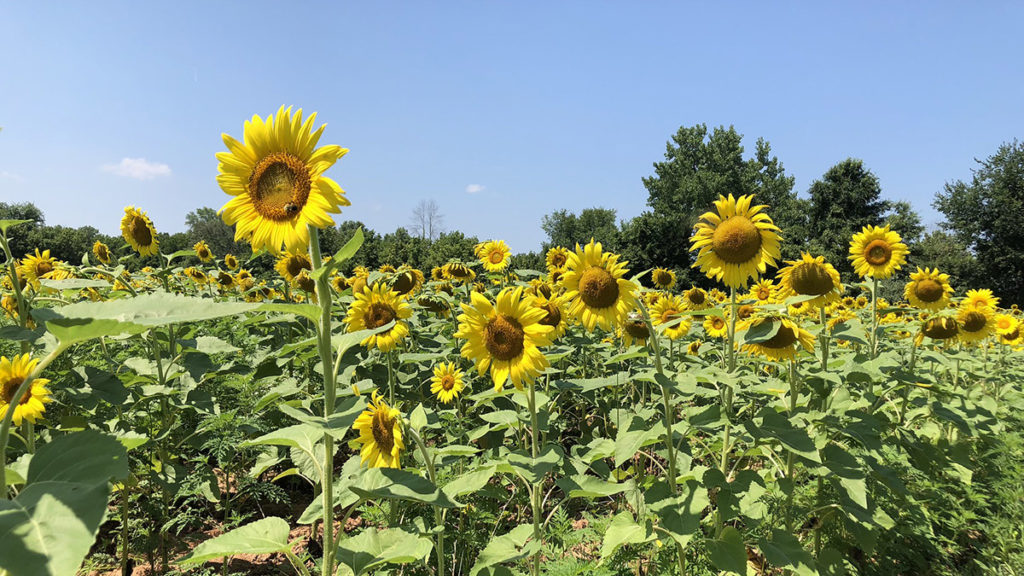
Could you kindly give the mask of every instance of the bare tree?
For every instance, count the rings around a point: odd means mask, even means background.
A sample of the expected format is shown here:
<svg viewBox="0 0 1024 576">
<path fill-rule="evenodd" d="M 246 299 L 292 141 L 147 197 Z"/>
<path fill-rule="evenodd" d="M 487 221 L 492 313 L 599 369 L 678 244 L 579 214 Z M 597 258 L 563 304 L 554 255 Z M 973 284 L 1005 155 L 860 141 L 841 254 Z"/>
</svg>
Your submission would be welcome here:
<svg viewBox="0 0 1024 576">
<path fill-rule="evenodd" d="M 440 212 L 439 206 L 435 200 L 432 199 L 428 200 L 421 200 L 414 209 L 411 218 L 411 227 L 410 232 L 414 235 L 426 240 L 432 241 L 436 240 L 443 230 L 443 225 L 444 217 Z"/>
</svg>

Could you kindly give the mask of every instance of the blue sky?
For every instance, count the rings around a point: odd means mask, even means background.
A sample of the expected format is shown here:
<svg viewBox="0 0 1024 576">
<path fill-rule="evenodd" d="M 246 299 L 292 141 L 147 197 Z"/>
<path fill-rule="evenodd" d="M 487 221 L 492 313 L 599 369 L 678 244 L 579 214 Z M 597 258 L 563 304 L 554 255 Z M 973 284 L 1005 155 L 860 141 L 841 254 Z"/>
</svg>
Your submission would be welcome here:
<svg viewBox="0 0 1024 576">
<path fill-rule="evenodd" d="M 640 181 L 663 156 L 666 141 L 683 124 L 735 125 L 750 152 L 758 136 L 767 139 L 802 193 L 832 165 L 850 156 L 861 158 L 880 179 L 887 198 L 910 200 L 930 224 L 940 219 L 929 204 L 946 181 L 969 178 L 975 159 L 987 157 L 1003 142 L 1024 135 L 1023 3 L 855 2 L 743 2 L 690 4 L 677 2 L 374 2 L 320 3 L 209 2 L 4 2 L 0 11 L 0 201 L 33 201 L 45 211 L 49 224 L 90 225 L 114 235 L 125 204 L 147 209 L 160 231 L 182 231 L 186 212 L 200 206 L 220 207 L 229 198 L 217 188 L 215 152 L 222 150 L 221 132 L 241 137 L 242 122 L 253 114 L 269 115 L 283 103 L 316 111 L 328 127 L 321 142 L 341 144 L 352 151 L 330 171 L 353 203 L 340 218 L 361 220 L 380 233 L 406 224 L 419 199 L 436 199 L 449 227 L 483 238 L 504 238 L 516 252 L 537 249 L 542 240 L 541 217 L 554 210 L 605 206 L 627 219 L 644 211 L 647 194 Z"/>
</svg>

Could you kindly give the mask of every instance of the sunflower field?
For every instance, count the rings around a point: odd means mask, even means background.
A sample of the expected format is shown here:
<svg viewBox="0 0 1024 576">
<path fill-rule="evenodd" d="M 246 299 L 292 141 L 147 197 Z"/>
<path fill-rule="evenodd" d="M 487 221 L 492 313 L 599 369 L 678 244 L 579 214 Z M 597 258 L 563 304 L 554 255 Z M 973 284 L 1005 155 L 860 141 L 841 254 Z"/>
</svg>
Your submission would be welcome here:
<svg viewBox="0 0 1024 576">
<path fill-rule="evenodd" d="M 718 283 L 715 289 L 678 285 L 672 264 L 639 271 L 597 242 L 550 249 L 543 270 L 513 269 L 510 248 L 502 239 L 479 243 L 473 256 L 424 271 L 397 261 L 376 270 L 348 266 L 364 241 L 359 230 L 334 254 L 322 254 L 319 234 L 350 201 L 336 181 L 325 175 L 348 150 L 323 143 L 315 115 L 285 109 L 245 122 L 241 140 L 224 134 L 217 181 L 229 198 L 219 214 L 256 253 L 274 255 L 276 275 L 260 277 L 232 254 L 215 254 L 205 242 L 175 253 L 162 253 L 155 226 L 142 208 L 127 206 L 120 227 L 131 250 L 152 265 L 134 271 L 100 241 L 77 263 L 58 261 L 43 245 L 28 254 L 11 254 L 22 220 L 0 220 L 3 319 L 0 323 L 0 575 L 37 576 L 88 574 L 508 575 L 639 574 L 1018 574 L 1024 571 L 1024 327 L 1017 306 L 1003 308 L 989 290 L 954 287 L 942 270 L 916 268 L 898 230 L 870 225 L 849 239 L 848 255 L 859 280 L 845 285 L 833 265 L 814 253 L 783 261 L 785 236 L 755 197 L 728 195 L 709 206 L 689 235 L 696 268 Z M 900 301 L 883 299 L 878 285 L 902 268 L 913 269 Z"/>
</svg>

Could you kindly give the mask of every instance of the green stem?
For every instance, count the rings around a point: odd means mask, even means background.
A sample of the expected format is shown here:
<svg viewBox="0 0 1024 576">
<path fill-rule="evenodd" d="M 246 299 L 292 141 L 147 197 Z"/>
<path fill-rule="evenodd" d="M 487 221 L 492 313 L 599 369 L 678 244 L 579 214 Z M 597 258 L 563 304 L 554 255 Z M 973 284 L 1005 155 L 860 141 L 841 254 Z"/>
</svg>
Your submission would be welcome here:
<svg viewBox="0 0 1024 576">
<path fill-rule="evenodd" d="M 530 380 L 528 402 L 531 418 L 531 454 L 535 462 L 539 453 L 537 440 L 539 427 L 539 420 L 537 415 L 534 382 Z M 530 494 L 531 498 L 533 522 L 534 526 L 534 540 L 542 544 L 541 511 L 540 495 L 542 490 L 541 481 L 539 480 L 534 485 Z M 536 576 L 540 575 L 540 559 L 541 551 L 539 547 L 537 552 L 534 556 L 532 566 L 532 574 Z"/>
<path fill-rule="evenodd" d="M 444 574 L 444 544 L 443 515 L 441 510 L 438 506 L 433 506 L 435 517 L 435 524 L 443 529 L 437 533 L 436 553 L 437 563 L 437 574 L 440 576 Z M 405 430 L 418 446 L 421 455 L 426 465 L 430 481 L 436 486 L 436 472 L 433 460 L 428 453 L 424 442 L 417 432 L 408 426 Z"/>
<path fill-rule="evenodd" d="M 819 310 L 820 314 L 821 334 L 821 369 L 824 373 L 828 371 L 828 364 L 829 352 L 830 336 L 828 330 L 827 317 L 824 305 L 822 305 Z"/>
<path fill-rule="evenodd" d="M 870 354 L 871 358 L 875 358 L 877 354 L 877 336 L 878 319 L 877 312 L 877 297 L 878 279 L 873 277 L 872 297 L 871 308 L 872 320 L 871 324 L 872 328 L 871 333 L 871 347 Z"/>
<path fill-rule="evenodd" d="M 796 488 L 794 464 L 794 456 L 792 451 L 787 450 L 787 479 L 790 483 L 790 490 L 787 498 L 786 513 L 785 511 L 787 529 L 791 532 L 793 528 L 792 513 L 794 496 Z M 791 358 L 790 362 L 789 379 L 790 383 L 789 412 L 790 420 L 795 415 L 799 391 L 796 370 L 796 360 Z"/>
<path fill-rule="evenodd" d="M 315 282 L 321 311 L 320 323 L 317 329 L 319 355 L 323 371 L 324 391 L 324 418 L 326 423 L 333 413 L 336 397 L 336 377 L 332 360 L 331 291 L 326 275 L 322 274 L 316 276 Z M 333 498 L 334 438 L 330 433 L 324 433 L 324 456 L 322 486 L 323 508 L 323 555 L 322 574 L 333 575 L 335 554 L 334 545 L 334 503 Z M 319 270 L 323 265 L 319 241 L 318 228 L 308 224 L 310 243 L 309 249 L 313 271 Z"/>
<path fill-rule="evenodd" d="M 665 430 L 665 440 L 669 463 L 668 478 L 669 487 L 673 494 L 676 492 L 677 469 L 673 433 L 673 424 L 674 411 L 671 403 L 670 392 L 663 384 L 661 388 L 663 399 L 663 415 Z M 658 374 L 664 376 L 664 370 L 661 358 L 661 350 L 657 332 L 654 329 L 648 311 L 643 303 L 639 302 L 639 307 L 649 335 L 648 341 L 653 352 L 655 367 Z"/>
</svg>

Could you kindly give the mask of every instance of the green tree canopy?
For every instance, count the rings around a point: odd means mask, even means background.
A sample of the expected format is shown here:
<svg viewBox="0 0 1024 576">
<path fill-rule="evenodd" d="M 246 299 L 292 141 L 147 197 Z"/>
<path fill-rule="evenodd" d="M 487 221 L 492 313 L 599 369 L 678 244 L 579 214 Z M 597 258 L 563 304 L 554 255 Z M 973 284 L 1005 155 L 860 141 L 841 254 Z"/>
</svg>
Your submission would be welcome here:
<svg viewBox="0 0 1024 576">
<path fill-rule="evenodd" d="M 217 258 L 222 258 L 226 253 L 231 253 L 239 257 L 246 258 L 251 254 L 251 246 L 247 243 L 234 241 L 234 228 L 226 224 L 214 208 L 202 207 L 186 214 L 187 241 L 193 245 L 200 240 L 206 241 Z"/>
<path fill-rule="evenodd" d="M 592 239 L 602 243 L 604 248 L 610 250 L 617 250 L 619 246 L 619 230 L 614 209 L 595 207 L 582 210 L 578 215 L 563 209 L 544 216 L 542 220 L 542 228 L 548 237 L 547 247 L 554 246 L 562 246 L 568 248 L 574 248 L 577 243 L 584 245 Z"/>
<path fill-rule="evenodd" d="M 943 190 L 938 193 L 933 205 L 947 218 L 942 227 L 947 230 L 976 257 L 981 284 L 990 288 L 1003 300 L 1002 304 L 1024 304 L 1024 145 L 1016 140 L 1001 145 L 993 155 L 984 160 L 977 160 L 979 167 L 974 169 L 970 183 L 959 180 L 946 183 Z"/>
</svg>

